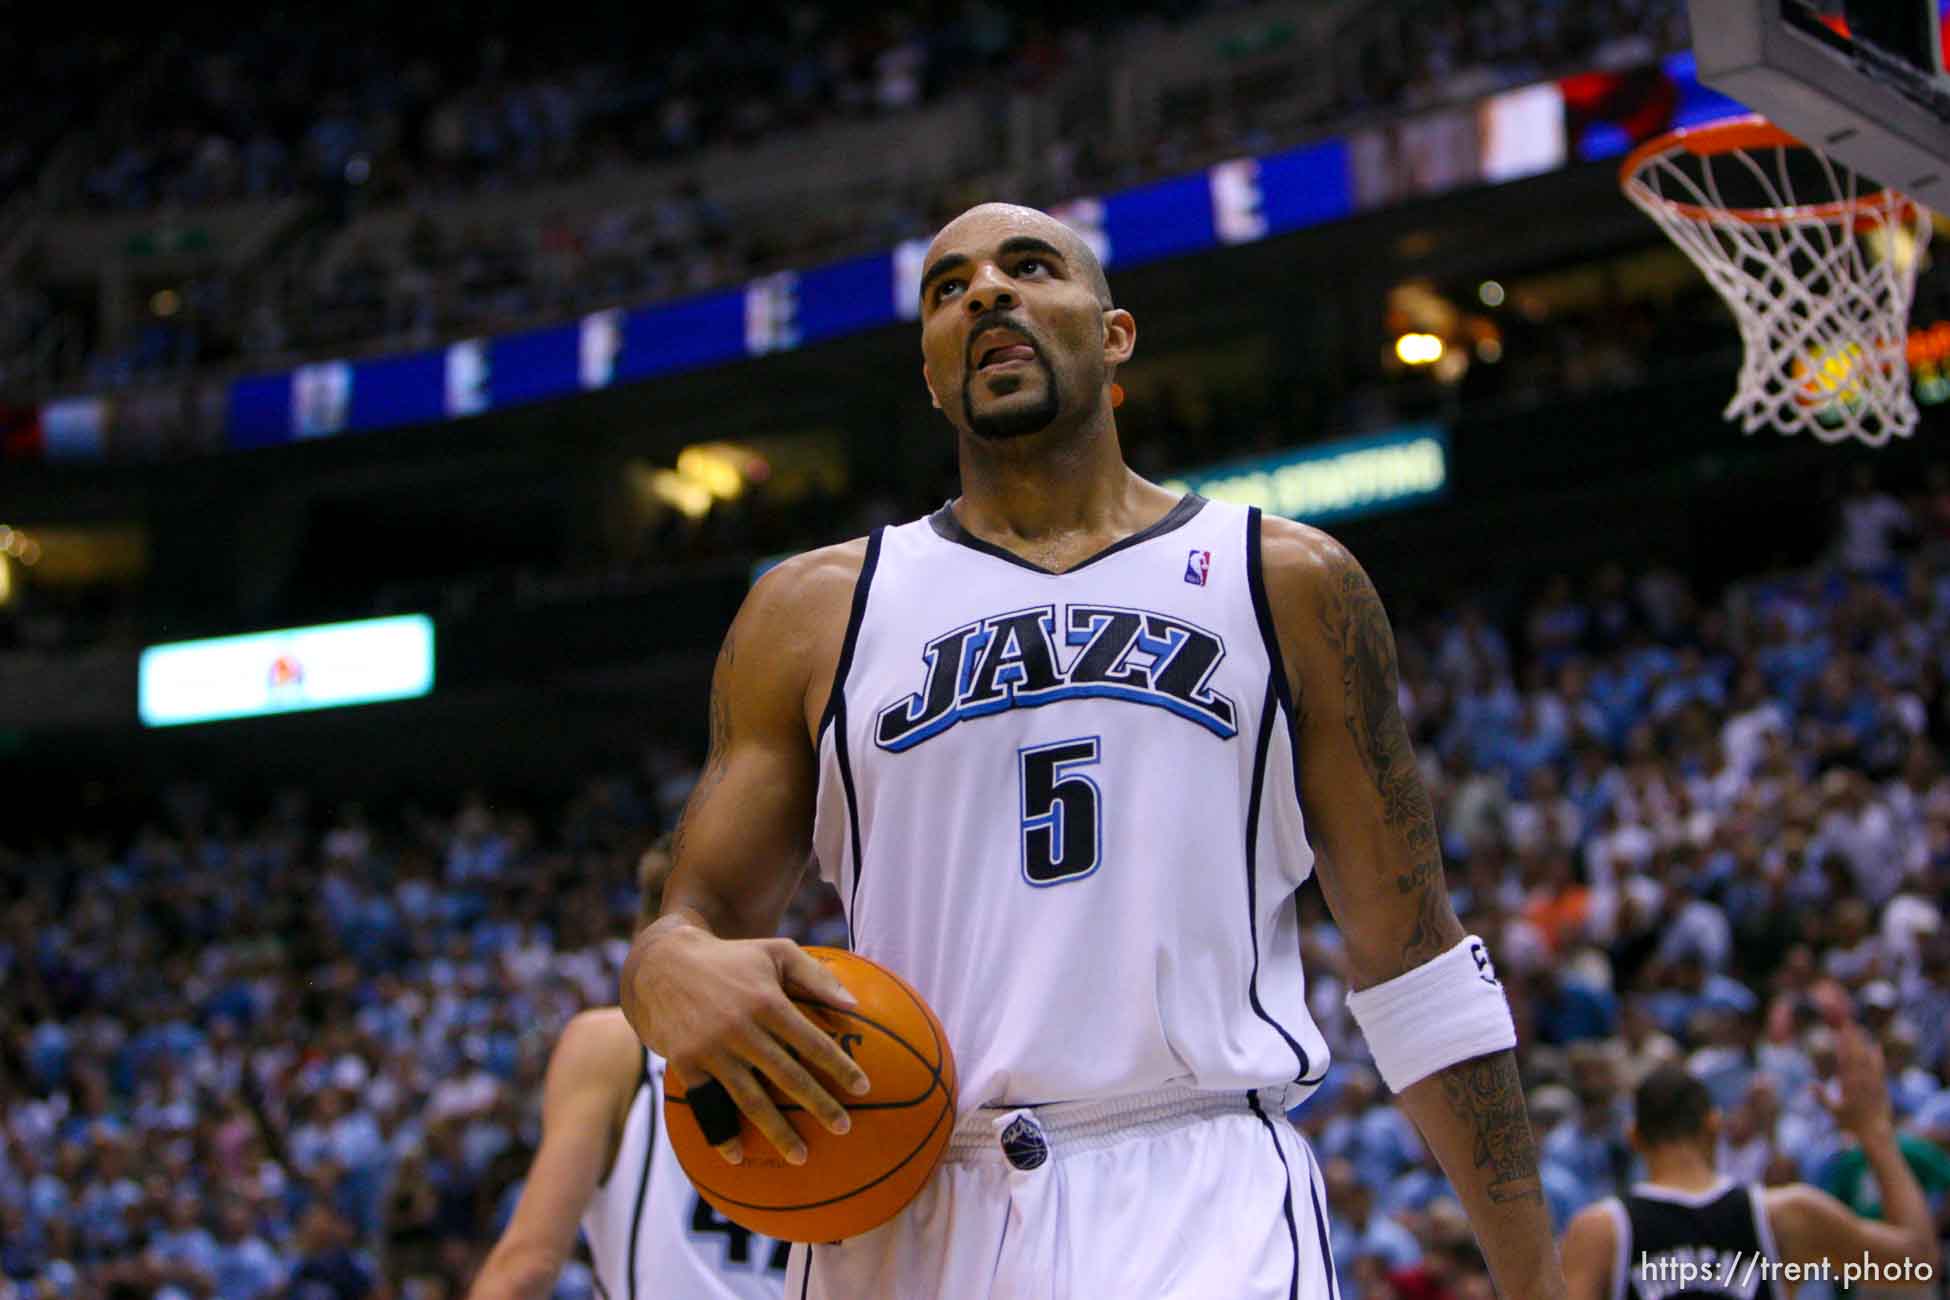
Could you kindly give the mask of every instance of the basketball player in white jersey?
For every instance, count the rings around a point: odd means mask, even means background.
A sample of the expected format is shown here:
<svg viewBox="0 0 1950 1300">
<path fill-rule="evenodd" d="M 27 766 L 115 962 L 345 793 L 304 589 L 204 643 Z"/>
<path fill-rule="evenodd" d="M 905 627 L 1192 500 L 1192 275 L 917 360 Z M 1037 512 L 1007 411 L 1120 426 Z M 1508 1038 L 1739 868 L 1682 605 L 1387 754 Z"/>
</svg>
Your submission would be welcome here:
<svg viewBox="0 0 1950 1300">
<path fill-rule="evenodd" d="M 664 1062 L 643 1048 L 617 1007 L 585 1011 L 569 1021 L 553 1053 L 545 1081 L 542 1137 L 516 1209 L 470 1291 L 471 1300 L 539 1300 L 551 1294 L 581 1230 L 588 1240 L 599 1295 L 608 1300 L 779 1300 L 787 1261 L 785 1246 L 722 1219 L 697 1195 L 678 1163 L 663 1127 Z M 638 872 L 645 918 L 654 917 L 671 859 L 661 844 L 645 854 Z"/>
<path fill-rule="evenodd" d="M 1373 585 L 1349 553 L 1318 530 L 1151 485 L 1124 465 L 1112 412 L 1137 336 L 1086 243 L 1046 213 L 998 203 L 965 212 L 932 241 L 921 284 L 923 378 L 957 436 L 963 495 L 926 518 L 788 561 L 758 582 L 726 637 L 713 680 L 711 754 L 682 822 L 663 914 L 633 945 L 620 998 L 634 1028 L 688 1082 L 725 1088 L 755 1134 L 707 1133 L 733 1163 L 756 1141 L 797 1162 L 805 1153 L 759 1078 L 838 1132 L 862 1072 L 788 1002 L 788 990 L 849 1002 L 825 969 L 774 933 L 808 847 L 845 900 L 853 947 L 908 979 L 939 1014 L 959 1063 L 958 1123 L 945 1163 L 894 1221 L 848 1241 L 796 1249 L 786 1294 L 799 1298 L 1337 1300 L 1317 1163 L 1280 1112 L 1318 1086 L 1328 1052 L 1307 1011 L 1294 892 L 1315 871 L 1342 930 L 1356 991 L 1349 999 L 1381 1072 L 1450 1175 L 1504 1297 L 1558 1297 L 1564 1292 L 1515 1062 L 1511 1014 L 1482 942 L 1464 934 L 1449 903 L 1432 813 L 1398 709 L 1393 637 Z"/>
<path fill-rule="evenodd" d="M 1652 1072 L 1638 1089 L 1631 1141 L 1645 1163 L 1647 1178 L 1622 1198 L 1608 1198 L 1582 1210 L 1567 1227 L 1562 1253 L 1572 1300 L 1676 1300 L 1680 1297 L 1786 1300 L 1797 1282 L 1779 1269 L 1785 1263 L 1829 1270 L 1825 1280 L 1840 1288 L 1843 1265 L 1873 1264 L 1887 1278 L 1923 1277 L 1928 1285 L 1910 1293 L 1934 1292 L 1940 1261 L 1934 1221 L 1923 1190 L 1899 1148 L 1880 1050 L 1846 1012 L 1846 997 L 1829 988 L 1818 1002 L 1837 1037 L 1837 1095 L 1820 1097 L 1841 1128 L 1857 1137 L 1882 1193 L 1887 1223 L 1861 1218 L 1826 1191 L 1801 1183 L 1766 1188 L 1739 1185 L 1719 1173 L 1715 1162 L 1721 1119 L 1704 1084 L 1675 1064 Z"/>
</svg>

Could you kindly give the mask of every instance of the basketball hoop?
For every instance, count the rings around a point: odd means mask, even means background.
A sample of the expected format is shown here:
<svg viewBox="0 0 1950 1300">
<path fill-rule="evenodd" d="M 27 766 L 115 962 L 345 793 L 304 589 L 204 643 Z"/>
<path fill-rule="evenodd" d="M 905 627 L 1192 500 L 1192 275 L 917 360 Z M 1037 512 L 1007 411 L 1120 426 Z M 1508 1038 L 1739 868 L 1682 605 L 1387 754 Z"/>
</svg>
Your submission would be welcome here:
<svg viewBox="0 0 1950 1300">
<path fill-rule="evenodd" d="M 1758 116 L 1670 132 L 1635 149 L 1620 168 L 1621 187 L 1692 259 L 1737 316 L 1745 352 L 1735 395 L 1723 413 L 1749 433 L 1770 425 L 1784 433 L 1807 431 L 1830 443 L 1854 437 L 1875 446 L 1911 433 L 1918 420 L 1906 363 L 1908 323 L 1918 267 L 1931 230 L 1930 212 L 1901 194 L 1874 186 L 1846 164 L 1810 147 Z"/>
</svg>

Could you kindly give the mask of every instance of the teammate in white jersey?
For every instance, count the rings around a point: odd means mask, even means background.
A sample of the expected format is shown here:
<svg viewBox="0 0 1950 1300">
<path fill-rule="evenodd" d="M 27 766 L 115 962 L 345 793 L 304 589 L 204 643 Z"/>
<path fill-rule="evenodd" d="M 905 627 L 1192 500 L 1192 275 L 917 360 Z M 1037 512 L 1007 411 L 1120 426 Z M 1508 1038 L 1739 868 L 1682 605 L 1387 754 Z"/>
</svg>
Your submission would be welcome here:
<svg viewBox="0 0 1950 1300">
<path fill-rule="evenodd" d="M 920 287 L 924 381 L 957 435 L 963 494 L 931 517 L 789 560 L 758 582 L 725 639 L 713 681 L 711 754 L 682 822 L 663 916 L 633 943 L 620 999 L 636 1031 L 693 1085 L 724 1087 L 759 1136 L 725 1135 L 724 1159 L 763 1139 L 795 1163 L 805 1152 L 759 1078 L 838 1132 L 861 1071 L 787 1000 L 789 990 L 847 1002 L 835 979 L 775 930 L 808 849 L 845 899 L 853 947 L 905 976 L 939 1013 L 958 1060 L 958 1121 L 947 1159 L 914 1203 L 887 1225 L 847 1241 L 794 1250 L 789 1297 L 1054 1300 L 1115 1295 L 1158 1300 L 1338 1300 L 1314 1158 L 1277 1112 L 1318 1085 L 1327 1054 L 1306 1007 L 1294 893 L 1315 870 L 1343 935 L 1355 992 L 1348 998 L 1383 1075 L 1451 1177 L 1504 1296 L 1563 1295 L 1501 988 L 1482 942 L 1464 934 L 1448 901 L 1433 816 L 1398 708 L 1393 635 L 1372 584 L 1348 552 L 1316 529 L 1153 486 L 1123 464 L 1113 413 L 1137 334 L 1086 243 L 1046 213 L 986 204 L 955 219 L 932 241 Z"/>
<path fill-rule="evenodd" d="M 589 1245 L 598 1291 L 607 1300 L 779 1300 L 785 1275 L 786 1247 L 723 1219 L 700 1198 L 677 1162 L 663 1125 L 664 1062 L 643 1048 L 617 1007 L 583 1011 L 568 1023 L 551 1057 L 544 1090 L 542 1137 L 516 1209 L 470 1291 L 471 1300 L 538 1300 L 551 1294 L 581 1230 Z M 646 914 L 654 917 L 670 862 L 662 846 L 647 852 L 638 873 Z"/>
</svg>

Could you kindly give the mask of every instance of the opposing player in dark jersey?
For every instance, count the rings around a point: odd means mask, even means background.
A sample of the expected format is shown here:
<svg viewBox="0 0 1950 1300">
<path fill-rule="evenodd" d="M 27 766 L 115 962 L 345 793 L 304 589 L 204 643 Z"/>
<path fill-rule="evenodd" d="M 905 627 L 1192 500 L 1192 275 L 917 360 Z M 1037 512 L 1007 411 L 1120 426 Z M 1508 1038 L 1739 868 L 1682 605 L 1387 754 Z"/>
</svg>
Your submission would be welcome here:
<svg viewBox="0 0 1950 1300">
<path fill-rule="evenodd" d="M 1300 968 L 1296 891 L 1316 877 L 1344 937 L 1353 1011 L 1382 1075 L 1450 1175 L 1503 1295 L 1545 1300 L 1564 1293 L 1516 1064 L 1514 1025 L 1486 945 L 1459 925 L 1445 884 L 1437 828 L 1400 710 L 1394 638 L 1375 587 L 1349 551 L 1318 529 L 1148 483 L 1124 462 L 1114 412 L 1138 335 L 1086 240 L 1045 212 L 987 203 L 950 222 L 931 242 L 917 288 L 923 380 L 956 439 L 962 494 L 932 515 L 786 561 L 758 581 L 726 637 L 712 685 L 712 752 L 682 822 L 663 916 L 634 943 L 619 998 L 635 1029 L 689 1084 L 727 1090 L 752 1132 L 706 1133 L 731 1162 L 767 1141 L 790 1163 L 807 1157 L 776 1096 L 838 1133 L 862 1072 L 789 999 L 794 991 L 847 1004 L 850 995 L 797 945 L 773 936 L 809 848 L 846 903 L 852 946 L 906 978 L 942 1018 L 962 1088 L 948 1155 L 915 1202 L 882 1229 L 794 1251 L 787 1292 L 803 1300 L 1096 1300 L 1336 1300 L 1316 1161 L 1278 1112 L 1318 1086 L 1328 1063 Z"/>
<path fill-rule="evenodd" d="M 1837 1036 L 1839 1094 L 1821 1097 L 1840 1127 L 1856 1137 L 1883 1192 L 1887 1223 L 1861 1218 L 1823 1190 L 1801 1183 L 1769 1188 L 1732 1183 L 1715 1168 L 1720 1119 L 1704 1084 L 1676 1064 L 1649 1073 L 1637 1091 L 1631 1141 L 1645 1162 L 1647 1177 L 1626 1195 L 1586 1207 L 1568 1225 L 1562 1254 L 1572 1300 L 1670 1300 L 1674 1297 L 1736 1297 L 1740 1300 L 1786 1300 L 1797 1281 L 1781 1267 L 1828 1268 L 1827 1279 L 1839 1287 L 1847 1263 L 1936 1277 L 1938 1246 L 1925 1195 L 1898 1148 L 1880 1051 L 1846 1014 L 1844 1001 L 1829 995 L 1820 1003 Z"/>
<path fill-rule="evenodd" d="M 515 1211 L 470 1291 L 470 1300 L 538 1300 L 551 1295 L 581 1231 L 588 1241 L 598 1293 L 611 1300 L 775 1300 L 782 1291 L 787 1256 L 784 1246 L 722 1219 L 696 1194 L 678 1164 L 662 1127 L 663 1062 L 643 1049 L 618 1007 L 583 1011 L 567 1025 L 551 1057 L 545 1083 L 542 1138 Z M 638 869 L 643 912 L 654 918 L 671 863 L 666 844 L 647 851 Z"/>
</svg>

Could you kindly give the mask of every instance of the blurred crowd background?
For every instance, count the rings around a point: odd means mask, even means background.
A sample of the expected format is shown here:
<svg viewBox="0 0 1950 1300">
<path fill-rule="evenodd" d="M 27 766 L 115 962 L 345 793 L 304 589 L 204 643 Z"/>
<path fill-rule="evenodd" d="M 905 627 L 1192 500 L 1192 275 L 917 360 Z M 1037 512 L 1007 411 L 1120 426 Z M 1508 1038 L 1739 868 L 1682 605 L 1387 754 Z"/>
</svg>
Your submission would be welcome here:
<svg viewBox="0 0 1950 1300">
<path fill-rule="evenodd" d="M 1722 1166 L 1742 1180 L 1816 1182 L 1863 1206 L 1862 1165 L 1814 1096 L 1836 1059 L 1807 995 L 1815 979 L 1839 980 L 1884 1050 L 1904 1139 L 1940 1212 L 1950 1191 L 1950 769 L 1950 491 L 1903 501 L 1864 475 L 1840 501 L 1825 563 L 1702 592 L 1680 572 L 1613 566 L 1553 580 L 1517 608 L 1490 610 L 1472 600 L 1396 611 L 1404 705 L 1438 812 L 1457 912 L 1495 947 L 1519 1024 L 1522 1062 L 1555 1224 L 1635 1176 L 1625 1133 L 1631 1087 L 1651 1066 L 1678 1059 L 1706 1080 L 1727 1117 Z M 682 806 L 702 755 L 653 746 L 632 767 L 592 773 L 568 806 L 533 808 L 462 790 L 446 805 L 321 808 L 297 788 L 260 807 L 220 807 L 193 781 L 169 790 L 130 835 L 81 825 L 63 840 L 8 847 L 0 864 L 0 980 L 10 992 L 0 1052 L 0 1271 L 14 1295 L 454 1295 L 508 1217 L 538 1135 L 539 1080 L 556 1033 L 576 1010 L 611 1003 L 633 915 L 636 861 Z M 1487 1296 L 1480 1258 L 1426 1146 L 1379 1086 L 1349 1016 L 1336 933 L 1313 885 L 1302 896 L 1311 1003 L 1337 1058 L 1323 1090 L 1292 1117 L 1324 1160 L 1343 1289 L 1364 1299 Z M 792 908 L 788 931 L 805 942 L 845 942 L 836 896 L 810 878 Z M 572 1269 L 559 1295 L 588 1294 L 588 1273 Z"/>
</svg>

